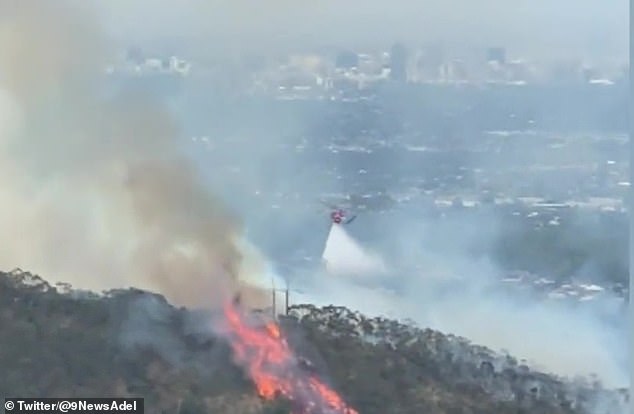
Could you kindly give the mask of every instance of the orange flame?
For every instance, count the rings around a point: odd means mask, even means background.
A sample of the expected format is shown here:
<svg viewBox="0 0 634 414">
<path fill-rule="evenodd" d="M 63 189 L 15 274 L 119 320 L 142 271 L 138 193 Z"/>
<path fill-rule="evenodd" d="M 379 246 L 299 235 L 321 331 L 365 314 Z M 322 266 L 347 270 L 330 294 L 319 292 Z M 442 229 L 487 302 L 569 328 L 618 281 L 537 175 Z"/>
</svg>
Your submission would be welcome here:
<svg viewBox="0 0 634 414">
<path fill-rule="evenodd" d="M 243 366 L 254 383 L 260 396 L 265 399 L 271 400 L 281 395 L 301 407 L 295 414 L 359 414 L 356 410 L 349 408 L 340 396 L 332 389 L 313 375 L 303 371 L 299 366 L 287 342 L 283 336 L 278 324 L 271 322 L 266 323 L 263 328 L 252 327 L 246 322 L 245 317 L 234 304 L 226 304 L 224 311 L 228 324 L 230 341 L 237 362 Z"/>
</svg>

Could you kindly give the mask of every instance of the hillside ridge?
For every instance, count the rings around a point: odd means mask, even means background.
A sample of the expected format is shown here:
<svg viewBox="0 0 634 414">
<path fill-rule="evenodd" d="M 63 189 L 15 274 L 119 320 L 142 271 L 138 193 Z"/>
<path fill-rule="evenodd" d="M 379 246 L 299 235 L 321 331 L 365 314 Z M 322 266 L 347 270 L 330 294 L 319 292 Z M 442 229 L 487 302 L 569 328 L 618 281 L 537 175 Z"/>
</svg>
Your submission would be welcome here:
<svg viewBox="0 0 634 414">
<path fill-rule="evenodd" d="M 38 276 L 17 269 L 11 272 L 0 272 L 0 334 L 6 339 L 0 352 L 0 363 L 6 373 L 0 381 L 0 395 L 65 397 L 138 396 L 146 398 L 146 405 L 155 413 L 229 413 L 233 414 L 288 413 L 284 401 L 265 402 L 258 398 L 250 380 L 233 361 L 231 347 L 214 333 L 209 322 L 216 314 L 172 306 L 163 296 L 137 289 L 119 289 L 98 294 L 74 289 L 66 284 L 51 285 Z M 594 379 L 567 379 L 536 371 L 514 358 L 471 343 L 466 339 L 383 318 L 370 318 L 341 306 L 294 305 L 290 307 L 289 314 L 280 316 L 279 322 L 302 367 L 320 374 L 361 414 L 458 413 L 527 413 L 613 414 L 623 412 L 628 396 L 624 390 L 606 390 Z"/>
</svg>

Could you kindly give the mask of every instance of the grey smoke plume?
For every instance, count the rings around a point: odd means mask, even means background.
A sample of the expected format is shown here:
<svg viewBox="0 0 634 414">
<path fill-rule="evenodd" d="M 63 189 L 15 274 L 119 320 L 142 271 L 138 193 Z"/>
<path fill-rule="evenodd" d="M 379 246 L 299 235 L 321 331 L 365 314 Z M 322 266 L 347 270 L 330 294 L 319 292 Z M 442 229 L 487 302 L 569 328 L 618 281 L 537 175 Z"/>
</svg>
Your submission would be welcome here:
<svg viewBox="0 0 634 414">
<path fill-rule="evenodd" d="M 583 304 L 559 303 L 517 292 L 512 294 L 499 288 L 501 270 L 488 260 L 479 261 L 469 258 L 464 249 L 473 241 L 485 242 L 495 225 L 493 220 L 488 220 L 479 234 L 469 235 L 468 229 L 462 232 L 464 246 L 449 247 L 448 225 L 426 226 L 394 217 L 390 229 L 401 236 L 389 241 L 398 249 L 397 261 L 387 256 L 386 261 L 390 269 L 383 284 L 373 284 L 366 280 L 329 273 L 318 274 L 304 292 L 294 293 L 293 303 L 310 302 L 320 305 L 341 304 L 369 315 L 379 315 L 403 320 L 410 319 L 423 326 L 465 337 L 477 344 L 486 346 L 498 352 L 503 351 L 525 360 L 530 365 L 540 370 L 571 378 L 595 375 L 607 387 L 621 387 L 627 385 L 628 379 L 624 362 L 628 355 L 620 300 L 608 294 L 591 302 Z M 439 251 L 423 249 L 423 240 L 427 237 L 435 239 L 434 243 L 441 246 Z M 460 228 L 467 229 L 467 217 L 455 219 Z M 608 319 L 618 320 L 620 324 L 606 323 Z M 395 263 L 413 266 L 397 268 Z M 341 238 L 337 243 L 345 243 L 346 239 Z M 385 289 L 386 284 L 397 289 Z"/>
<path fill-rule="evenodd" d="M 103 72 L 112 54 L 108 41 L 99 30 L 98 20 L 85 9 L 65 2 L 2 1 L 0 5 L 0 174 L 0 227 L 1 231 L 0 266 L 8 269 L 19 266 L 83 288 L 100 289 L 133 285 L 157 290 L 178 304 L 205 306 L 232 293 L 243 283 L 237 281 L 248 266 L 258 267 L 257 252 L 244 253 L 240 224 L 206 188 L 178 151 L 178 127 L 162 103 L 138 93 L 126 93 L 110 98 L 104 89 Z M 255 301 L 259 294 L 257 290 L 250 290 Z"/>
</svg>

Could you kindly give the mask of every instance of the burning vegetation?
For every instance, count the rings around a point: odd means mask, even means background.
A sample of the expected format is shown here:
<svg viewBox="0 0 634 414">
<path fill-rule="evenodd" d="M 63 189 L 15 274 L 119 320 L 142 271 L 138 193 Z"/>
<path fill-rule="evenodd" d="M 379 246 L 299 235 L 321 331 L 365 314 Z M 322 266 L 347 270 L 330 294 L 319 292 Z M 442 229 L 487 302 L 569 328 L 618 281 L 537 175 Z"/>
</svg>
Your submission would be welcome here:
<svg viewBox="0 0 634 414">
<path fill-rule="evenodd" d="M 274 321 L 250 320 L 249 315 L 240 308 L 237 301 L 225 305 L 224 314 L 226 321 L 226 335 L 230 342 L 237 363 L 244 367 L 249 376 L 253 381 L 260 397 L 270 401 L 281 395 L 293 404 L 293 414 L 358 414 L 357 411 L 347 406 L 343 399 L 330 387 L 319 379 L 316 375 L 305 370 L 293 353 L 278 324 Z"/>
</svg>

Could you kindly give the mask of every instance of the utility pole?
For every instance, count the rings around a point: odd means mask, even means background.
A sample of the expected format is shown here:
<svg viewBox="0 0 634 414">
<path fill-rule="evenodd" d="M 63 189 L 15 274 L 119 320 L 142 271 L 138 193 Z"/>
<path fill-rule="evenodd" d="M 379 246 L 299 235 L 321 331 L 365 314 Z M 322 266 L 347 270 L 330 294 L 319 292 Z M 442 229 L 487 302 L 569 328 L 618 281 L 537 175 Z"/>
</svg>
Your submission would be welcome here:
<svg viewBox="0 0 634 414">
<path fill-rule="evenodd" d="M 276 302 L 276 290 L 275 285 L 273 279 L 272 282 L 272 315 L 275 321 L 276 319 L 277 321 Z"/>
<path fill-rule="evenodd" d="M 628 310 L 630 318 L 629 328 L 630 356 L 630 399 L 630 412 L 634 414 L 634 398 L 632 398 L 634 391 L 634 358 L 631 353 L 634 346 L 634 326 L 632 326 L 634 319 L 634 309 L 633 305 L 634 301 L 634 189 L 631 184 L 634 183 L 634 85 L 633 81 L 634 77 L 634 68 L 632 65 L 632 61 L 634 54 L 634 27 L 632 23 L 634 20 L 634 0 L 630 0 L 630 31 L 629 36 L 630 40 L 629 67 L 629 75 L 628 79 L 629 93 L 628 111 L 629 117 L 630 171 L 630 185 L 628 193 L 628 199 L 627 208 L 630 221 L 630 259 L 629 264 L 630 270 L 629 297 Z"/>
</svg>

